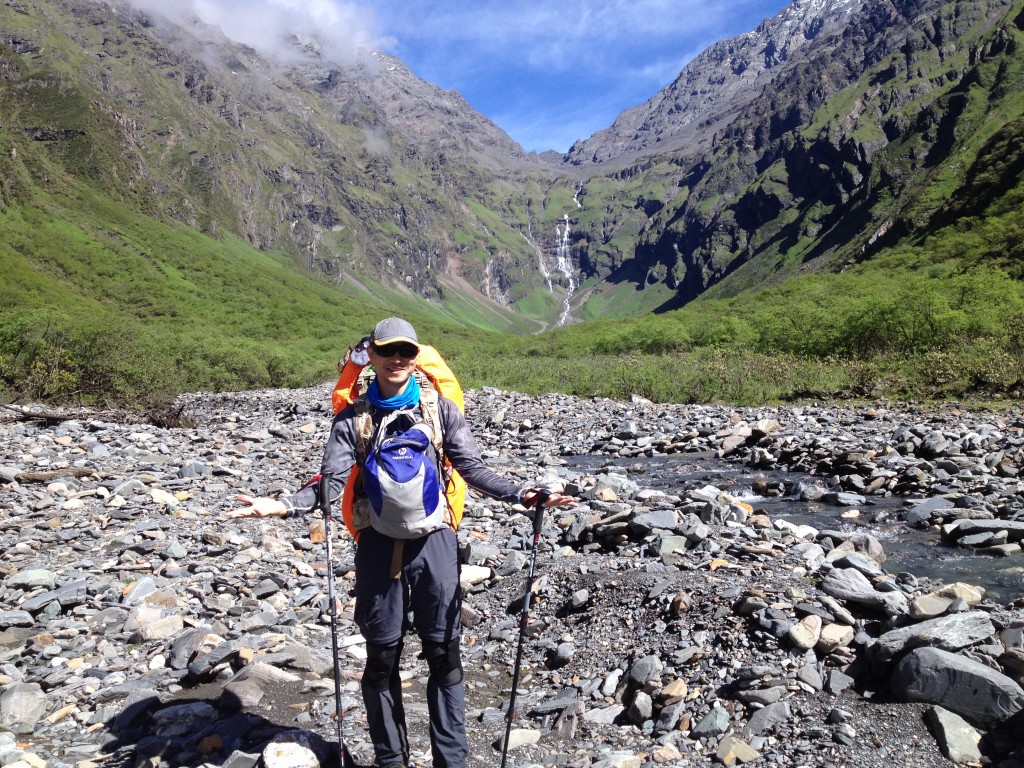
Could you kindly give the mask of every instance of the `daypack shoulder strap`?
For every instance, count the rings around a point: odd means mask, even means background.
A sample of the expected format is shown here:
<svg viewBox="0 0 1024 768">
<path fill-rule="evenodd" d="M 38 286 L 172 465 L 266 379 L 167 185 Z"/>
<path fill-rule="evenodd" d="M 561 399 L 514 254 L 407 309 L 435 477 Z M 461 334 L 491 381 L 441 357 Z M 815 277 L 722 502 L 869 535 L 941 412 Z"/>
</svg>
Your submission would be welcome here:
<svg viewBox="0 0 1024 768">
<path fill-rule="evenodd" d="M 443 459 L 443 437 L 439 410 L 439 395 L 429 378 L 417 371 L 417 377 L 421 386 L 420 407 L 423 421 L 429 425 L 432 431 L 432 443 L 440 458 Z"/>
<path fill-rule="evenodd" d="M 452 482 L 453 470 L 452 465 L 445 459 L 443 447 L 444 437 L 441 424 L 439 400 L 439 394 L 429 379 L 426 375 L 420 375 L 421 395 L 420 405 L 422 419 L 430 426 L 432 433 L 431 440 L 437 454 L 438 468 L 446 490 L 445 501 L 447 510 L 448 522 L 452 527 L 456 527 L 456 516 L 447 493 L 448 489 Z"/>
<path fill-rule="evenodd" d="M 355 415 L 356 454 L 358 466 L 363 466 L 370 449 L 374 430 L 372 419 L 373 406 L 364 394 L 356 398 L 353 404 Z"/>
</svg>

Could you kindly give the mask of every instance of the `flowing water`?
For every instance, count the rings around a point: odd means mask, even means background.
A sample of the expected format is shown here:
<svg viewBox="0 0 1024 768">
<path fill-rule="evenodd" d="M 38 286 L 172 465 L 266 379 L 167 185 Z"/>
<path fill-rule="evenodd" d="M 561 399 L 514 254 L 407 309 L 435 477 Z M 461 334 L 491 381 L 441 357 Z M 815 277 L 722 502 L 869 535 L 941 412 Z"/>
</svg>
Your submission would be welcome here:
<svg viewBox="0 0 1024 768">
<path fill-rule="evenodd" d="M 548 269 L 543 250 L 534 240 L 531 220 L 527 220 L 527 233 L 521 233 L 523 238 L 530 244 L 538 258 L 538 268 L 550 294 L 555 292 L 555 273 L 560 273 L 565 279 L 566 294 L 562 303 L 562 309 L 557 323 L 558 327 L 566 325 L 570 319 L 571 301 L 578 286 L 574 270 L 570 245 L 571 228 L 569 215 L 565 213 L 562 225 L 556 224 L 556 242 L 555 263 L 553 271 Z M 578 187 L 573 199 L 578 208 L 582 206 L 576 197 L 583 187 Z"/>
<path fill-rule="evenodd" d="M 576 288 L 576 283 L 573 270 L 569 240 L 570 234 L 570 221 L 567 213 L 564 217 L 564 229 L 556 226 L 556 232 L 558 233 L 559 243 L 556 254 L 556 269 L 564 275 L 567 281 L 566 295 L 563 301 L 563 310 L 558 321 L 558 325 L 563 326 L 568 322 L 571 300 Z"/>
<path fill-rule="evenodd" d="M 705 485 L 712 485 L 749 503 L 772 518 L 810 525 L 820 530 L 863 531 L 882 541 L 887 557 L 884 568 L 892 574 L 904 572 L 946 584 L 960 581 L 984 587 L 988 597 L 997 602 L 1008 602 L 1024 595 L 1024 555 L 1006 558 L 975 554 L 973 550 L 943 545 L 936 531 L 911 528 L 898 519 L 898 511 L 908 506 L 904 498 L 869 498 L 857 518 L 843 518 L 850 508 L 799 500 L 800 488 L 821 483 L 821 478 L 785 472 L 764 472 L 706 457 L 694 458 L 679 455 L 620 459 L 590 455 L 562 457 L 572 469 L 592 473 L 605 466 L 623 474 L 633 467 L 645 469 L 641 474 L 628 474 L 640 486 L 678 495 Z M 769 490 L 762 495 L 755 494 L 753 488 L 767 484 Z"/>
</svg>

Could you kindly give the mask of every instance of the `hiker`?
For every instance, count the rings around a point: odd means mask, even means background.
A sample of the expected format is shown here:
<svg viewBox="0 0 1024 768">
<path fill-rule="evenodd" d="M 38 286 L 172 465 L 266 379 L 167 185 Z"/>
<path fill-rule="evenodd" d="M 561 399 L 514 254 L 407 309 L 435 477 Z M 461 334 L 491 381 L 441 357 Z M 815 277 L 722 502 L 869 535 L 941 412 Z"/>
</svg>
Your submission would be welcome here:
<svg viewBox="0 0 1024 768">
<path fill-rule="evenodd" d="M 443 485 L 431 495 L 420 491 L 381 499 L 396 482 L 379 466 L 374 474 L 373 460 L 392 441 L 401 441 L 396 455 L 407 458 L 411 446 L 435 439 L 422 405 L 435 398 L 443 455 L 474 490 L 498 500 L 530 506 L 537 502 L 542 488 L 519 488 L 485 466 L 464 416 L 452 400 L 436 396 L 415 374 L 420 342 L 411 323 L 392 316 L 374 326 L 367 352 L 376 377 L 359 398 L 336 415 L 325 449 L 321 472 L 330 475 L 332 502 L 341 495 L 354 469 L 363 480 L 360 496 L 374 495 L 370 503 L 357 498 L 351 526 L 358 534 L 355 558 L 355 620 L 366 643 L 367 656 L 361 688 L 377 765 L 398 768 L 408 764 L 409 754 L 399 672 L 399 663 L 409 611 L 429 668 L 427 691 L 431 747 L 434 768 L 465 768 L 468 752 L 465 725 L 465 693 L 461 654 L 461 591 L 459 581 L 458 540 L 445 502 Z M 313 483 L 283 499 L 237 496 L 247 506 L 227 512 L 227 517 L 288 517 L 318 508 L 319 484 Z M 551 491 L 546 507 L 575 506 L 574 498 Z M 360 460 L 360 430 L 372 432 L 369 451 Z M 415 506 L 415 521 L 402 519 L 402 505 Z"/>
</svg>

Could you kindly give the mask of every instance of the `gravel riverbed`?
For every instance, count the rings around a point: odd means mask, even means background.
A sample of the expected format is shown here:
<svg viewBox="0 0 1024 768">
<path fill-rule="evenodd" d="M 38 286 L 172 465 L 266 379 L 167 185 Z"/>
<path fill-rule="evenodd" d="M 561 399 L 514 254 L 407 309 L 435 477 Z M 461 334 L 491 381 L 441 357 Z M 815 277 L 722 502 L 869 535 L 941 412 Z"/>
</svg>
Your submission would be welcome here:
<svg viewBox="0 0 1024 768">
<path fill-rule="evenodd" d="M 1024 589 L 997 602 L 974 586 L 888 570 L 879 527 L 925 533 L 940 548 L 957 548 L 1024 571 L 1024 414 L 1018 409 L 989 412 L 953 407 L 809 405 L 750 409 L 524 395 L 485 388 L 467 393 L 467 414 L 489 465 L 519 484 L 554 484 L 579 497 L 580 507 L 546 514 L 509 753 L 509 765 L 620 768 L 749 764 L 791 766 L 1024 766 Z M 335 762 L 335 703 L 322 524 L 315 515 L 285 520 L 226 520 L 237 493 L 272 494 L 295 489 L 317 471 L 331 416 L 327 385 L 301 390 L 186 395 L 180 401 L 188 426 L 166 429 L 100 414 L 52 414 L 31 406 L 0 413 L 0 766 L 100 766 L 313 766 Z M 470 496 L 461 532 L 465 602 L 464 660 L 472 766 L 498 766 L 532 537 L 527 511 Z M 663 456 L 719 458 L 753 473 L 759 497 L 808 500 L 839 513 L 813 525 L 786 523 L 711 482 L 645 485 L 646 462 Z M 373 762 L 357 687 L 365 650 L 351 620 L 353 542 L 340 534 L 333 551 L 339 592 L 345 740 L 360 765 Z M 407 637 L 402 669 L 414 766 L 430 765 L 424 693 L 426 672 L 415 637 Z M 565 457 L 593 456 L 588 472 L 571 468 Z"/>
</svg>

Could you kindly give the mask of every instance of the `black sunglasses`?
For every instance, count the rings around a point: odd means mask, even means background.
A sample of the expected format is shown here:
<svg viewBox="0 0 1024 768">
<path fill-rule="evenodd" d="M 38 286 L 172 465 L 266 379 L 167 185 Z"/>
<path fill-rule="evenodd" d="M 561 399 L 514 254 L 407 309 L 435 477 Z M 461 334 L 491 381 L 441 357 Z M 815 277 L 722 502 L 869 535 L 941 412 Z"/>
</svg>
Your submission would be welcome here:
<svg viewBox="0 0 1024 768">
<path fill-rule="evenodd" d="M 410 343 L 394 343 L 380 346 L 374 344 L 373 347 L 374 352 L 383 357 L 392 357 L 398 355 L 404 358 L 413 358 L 417 356 L 419 351 L 418 347 Z"/>
</svg>

